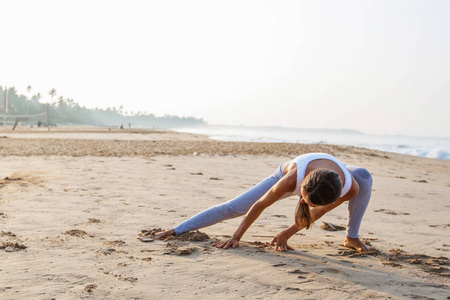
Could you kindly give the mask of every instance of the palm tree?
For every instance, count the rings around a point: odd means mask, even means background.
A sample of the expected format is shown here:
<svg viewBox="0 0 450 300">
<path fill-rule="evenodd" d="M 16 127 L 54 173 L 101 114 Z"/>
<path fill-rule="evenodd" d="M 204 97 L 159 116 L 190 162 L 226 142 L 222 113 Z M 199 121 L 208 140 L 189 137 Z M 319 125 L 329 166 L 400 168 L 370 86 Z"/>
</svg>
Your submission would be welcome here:
<svg viewBox="0 0 450 300">
<path fill-rule="evenodd" d="M 32 93 L 31 95 L 32 86 L 30 85 L 28 85 L 27 87 L 28 95 L 28 96 L 31 100 L 32 96 L 31 98 Z"/>
<path fill-rule="evenodd" d="M 50 130 L 50 126 L 49 109 L 49 105 L 47 102 L 47 123 L 49 127 L 48 126 L 48 130 Z M 51 96 L 51 101 L 53 104 L 53 96 L 57 95 L 56 94 L 56 90 L 53 88 L 49 91 L 49 95 Z"/>
<path fill-rule="evenodd" d="M 53 97 L 56 96 L 56 91 L 54 88 L 49 91 L 49 95 L 51 96 L 51 100 L 53 103 Z"/>
</svg>

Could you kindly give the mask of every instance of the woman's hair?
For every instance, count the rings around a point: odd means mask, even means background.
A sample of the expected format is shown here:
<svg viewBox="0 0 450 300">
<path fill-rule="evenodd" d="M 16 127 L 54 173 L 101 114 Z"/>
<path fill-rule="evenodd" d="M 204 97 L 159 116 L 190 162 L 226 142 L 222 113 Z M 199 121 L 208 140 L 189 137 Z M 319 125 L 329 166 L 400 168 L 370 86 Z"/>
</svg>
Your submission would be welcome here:
<svg viewBox="0 0 450 300">
<path fill-rule="evenodd" d="M 301 188 L 303 188 L 307 194 L 308 200 L 314 204 L 323 206 L 324 205 L 331 204 L 339 198 L 342 190 L 342 182 L 338 174 L 334 171 L 323 169 L 319 169 L 308 174 L 301 183 Z M 295 214 L 295 223 L 300 229 L 303 226 L 309 229 L 312 223 L 309 204 L 305 203 L 301 203 L 301 198 L 297 206 Z"/>
</svg>

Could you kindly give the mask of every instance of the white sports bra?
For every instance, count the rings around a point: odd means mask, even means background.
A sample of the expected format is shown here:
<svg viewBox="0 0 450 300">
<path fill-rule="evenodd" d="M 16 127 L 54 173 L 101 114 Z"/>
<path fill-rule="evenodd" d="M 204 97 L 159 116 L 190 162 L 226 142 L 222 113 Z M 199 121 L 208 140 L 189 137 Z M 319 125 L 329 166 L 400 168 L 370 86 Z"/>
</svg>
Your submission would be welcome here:
<svg viewBox="0 0 450 300">
<path fill-rule="evenodd" d="M 331 155 L 324 153 L 309 153 L 296 157 L 293 161 L 297 166 L 297 184 L 293 193 L 293 194 L 297 195 L 301 197 L 300 190 L 301 184 L 305 176 L 306 169 L 309 163 L 314 160 L 321 159 L 325 159 L 330 160 L 336 163 L 340 167 L 343 172 L 345 176 L 345 183 L 343 187 L 342 186 L 342 191 L 340 197 L 342 197 L 347 194 L 351 187 L 352 183 L 352 179 L 351 175 L 347 169 L 345 164 L 341 162 Z"/>
</svg>

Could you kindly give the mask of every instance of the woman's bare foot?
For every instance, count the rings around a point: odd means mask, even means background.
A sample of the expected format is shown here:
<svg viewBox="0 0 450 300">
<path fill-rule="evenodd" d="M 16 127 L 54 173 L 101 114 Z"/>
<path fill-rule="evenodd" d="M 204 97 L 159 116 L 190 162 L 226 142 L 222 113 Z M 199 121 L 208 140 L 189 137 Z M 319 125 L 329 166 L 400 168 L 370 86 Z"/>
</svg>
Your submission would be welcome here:
<svg viewBox="0 0 450 300">
<path fill-rule="evenodd" d="M 171 229 L 166 231 L 160 232 L 152 236 L 153 239 L 158 240 L 163 239 L 169 236 L 174 235 L 175 235 L 175 230 L 173 229 Z"/>
<path fill-rule="evenodd" d="M 352 248 L 356 250 L 361 253 L 365 253 L 371 251 L 372 249 L 372 248 L 367 246 L 358 238 L 354 238 L 346 237 L 344 243 L 344 247 Z"/>
</svg>

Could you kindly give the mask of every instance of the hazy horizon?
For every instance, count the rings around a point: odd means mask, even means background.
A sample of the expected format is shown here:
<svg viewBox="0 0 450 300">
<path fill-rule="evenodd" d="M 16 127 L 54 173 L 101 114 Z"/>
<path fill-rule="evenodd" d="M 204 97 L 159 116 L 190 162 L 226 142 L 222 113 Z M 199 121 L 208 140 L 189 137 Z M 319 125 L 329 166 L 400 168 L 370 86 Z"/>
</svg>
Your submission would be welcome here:
<svg viewBox="0 0 450 300">
<path fill-rule="evenodd" d="M 49 90 L 55 88 L 58 96 L 69 98 L 88 108 L 123 107 L 124 111 L 145 111 L 158 116 L 173 115 L 204 119 L 209 125 L 266 126 L 306 129 L 340 129 L 355 130 L 368 134 L 450 138 L 450 86 L 447 81 L 450 76 L 450 20 L 447 16 L 450 6 L 448 1 L 365 0 L 359 1 L 229 1 L 225 3 L 212 1 L 92 1 L 75 2 L 18 0 L 2 3 L 0 26 L 5 29 L 1 39 L 7 42 L 0 50 L 1 58 L 0 86 L 17 88 L 19 93 L 29 96 L 40 92 L 44 101 L 50 101 Z M 28 84 L 32 86 L 31 92 L 26 91 Z"/>
<path fill-rule="evenodd" d="M 306 128 L 296 127 L 274 126 L 265 126 L 263 125 L 259 126 L 237 125 L 216 124 L 212 124 L 206 123 L 205 125 L 187 126 L 183 126 L 179 128 L 184 129 L 192 129 L 204 127 L 217 128 L 234 128 L 254 130 L 271 130 L 275 131 L 278 130 L 299 131 L 312 132 L 316 131 L 329 133 L 334 132 L 354 134 L 358 134 L 370 136 L 375 136 L 396 137 L 394 136 L 402 137 L 419 138 L 442 139 L 450 139 L 450 137 L 428 136 L 415 135 L 401 134 L 380 134 L 368 133 L 360 130 L 344 128 Z"/>
</svg>

